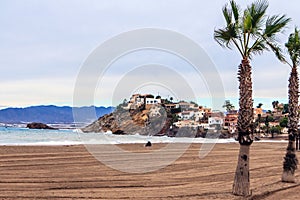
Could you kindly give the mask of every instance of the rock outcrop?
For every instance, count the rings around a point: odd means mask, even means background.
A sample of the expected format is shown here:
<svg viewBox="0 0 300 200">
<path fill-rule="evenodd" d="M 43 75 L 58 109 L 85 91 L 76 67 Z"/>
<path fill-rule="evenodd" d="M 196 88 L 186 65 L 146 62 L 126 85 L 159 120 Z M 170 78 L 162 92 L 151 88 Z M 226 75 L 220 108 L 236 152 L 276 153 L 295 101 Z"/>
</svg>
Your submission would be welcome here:
<svg viewBox="0 0 300 200">
<path fill-rule="evenodd" d="M 32 122 L 34 123 L 31 123 L 27 124 L 27 128 L 32 129 L 50 129 L 55 130 L 55 128 L 54 128 L 42 123 Z"/>
<path fill-rule="evenodd" d="M 205 130 L 189 127 L 179 128 L 173 125 L 174 115 L 167 109 L 159 105 L 154 105 L 148 109 L 143 108 L 131 109 L 125 109 L 119 105 L 113 113 L 105 115 L 97 120 L 91 124 L 81 129 L 84 132 L 105 132 L 110 131 L 114 134 L 133 134 L 148 135 L 159 136 L 182 137 L 205 137 L 206 133 Z"/>
<path fill-rule="evenodd" d="M 122 107 L 117 108 L 113 113 L 105 115 L 101 117 L 96 121 L 82 129 L 83 132 L 101 132 L 112 131 L 113 134 L 130 134 L 151 135 L 163 135 L 170 134 L 170 127 L 172 123 L 169 117 L 167 111 L 163 107 L 158 105 L 154 105 L 149 109 L 145 109 L 139 108 L 132 110 L 123 109 Z"/>
</svg>

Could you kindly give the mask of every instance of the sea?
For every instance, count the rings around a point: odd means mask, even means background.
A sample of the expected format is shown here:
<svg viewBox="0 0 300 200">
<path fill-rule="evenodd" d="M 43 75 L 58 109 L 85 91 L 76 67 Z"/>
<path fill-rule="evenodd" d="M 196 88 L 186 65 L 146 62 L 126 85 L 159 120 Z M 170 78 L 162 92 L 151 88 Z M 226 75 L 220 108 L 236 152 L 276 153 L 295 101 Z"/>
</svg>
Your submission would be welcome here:
<svg viewBox="0 0 300 200">
<path fill-rule="evenodd" d="M 66 129 L 54 130 L 32 129 L 16 127 L 0 127 L 0 146 L 13 146 L 18 145 L 22 146 L 24 145 L 33 146 L 66 145 L 93 144 L 125 144 L 146 143 L 149 141 L 152 143 L 238 143 L 234 138 L 225 139 L 209 138 L 194 138 L 178 137 L 156 136 L 143 136 L 138 134 L 132 135 L 115 135 L 110 132 L 102 133 L 83 133 L 78 129 Z M 258 142 L 286 142 L 281 140 L 275 141 L 265 140 L 261 140 Z"/>
</svg>

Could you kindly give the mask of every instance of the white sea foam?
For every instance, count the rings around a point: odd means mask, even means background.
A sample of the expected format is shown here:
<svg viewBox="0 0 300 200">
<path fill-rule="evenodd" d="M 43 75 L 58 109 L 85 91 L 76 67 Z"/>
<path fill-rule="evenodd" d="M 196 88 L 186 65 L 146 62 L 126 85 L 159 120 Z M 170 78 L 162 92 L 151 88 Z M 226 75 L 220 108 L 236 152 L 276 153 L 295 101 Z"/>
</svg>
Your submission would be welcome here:
<svg viewBox="0 0 300 200">
<path fill-rule="evenodd" d="M 77 130 L 33 130 L 21 128 L 0 128 L 0 146 L 9 145 L 15 146 L 18 145 L 26 145 L 30 146 L 32 145 L 39 146 L 68 145 L 91 144 L 144 144 L 148 141 L 151 141 L 151 143 L 237 143 L 237 141 L 232 138 L 226 139 L 200 138 L 171 137 L 163 136 L 143 136 L 138 134 L 132 135 L 115 135 L 110 132 L 102 133 L 83 133 Z M 261 140 L 259 141 L 254 141 L 259 143 L 266 142 L 287 142 L 283 140 Z"/>
</svg>

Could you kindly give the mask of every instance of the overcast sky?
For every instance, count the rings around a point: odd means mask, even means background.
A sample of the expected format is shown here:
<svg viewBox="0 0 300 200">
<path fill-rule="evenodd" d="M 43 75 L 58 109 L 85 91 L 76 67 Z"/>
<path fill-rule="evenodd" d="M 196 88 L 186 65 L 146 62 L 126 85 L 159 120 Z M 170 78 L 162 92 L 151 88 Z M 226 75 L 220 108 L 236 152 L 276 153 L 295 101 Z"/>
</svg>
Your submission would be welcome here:
<svg viewBox="0 0 300 200">
<path fill-rule="evenodd" d="M 206 52 L 215 65 L 221 77 L 225 91 L 225 99 L 231 99 L 235 104 L 238 94 L 237 67 L 241 59 L 237 52 L 222 48 L 213 40 L 213 30 L 224 25 L 224 20 L 221 14 L 221 8 L 229 1 L 223 0 L 204 1 L 200 0 L 165 0 L 159 1 L 149 0 L 15 0 L 0 0 L 0 64 L 1 68 L 0 79 L 0 107 L 22 107 L 32 105 L 46 105 L 50 104 L 61 105 L 72 105 L 75 82 L 81 67 L 92 51 L 104 42 L 117 35 L 127 31 L 143 28 L 155 28 L 172 30 L 184 35 L 199 44 Z M 255 103 L 263 102 L 266 108 L 270 108 L 272 100 L 286 101 L 287 95 L 287 82 L 289 74 L 289 67 L 279 62 L 271 52 L 256 57 L 252 60 L 253 72 L 253 83 Z M 116 86 L 127 72 L 120 70 L 123 66 L 134 66 L 152 63 L 164 64 L 171 68 L 177 68 L 184 78 L 188 79 L 190 71 L 183 65 L 187 64 L 175 57 L 164 53 L 145 50 L 131 54 L 116 63 L 113 70 L 108 71 L 105 77 L 108 82 L 95 90 L 103 90 L 96 97 L 94 103 L 98 105 L 110 105 L 111 101 L 109 92 L 114 91 Z M 286 14 L 293 19 L 284 35 L 279 36 L 282 42 L 286 42 L 288 36 L 296 25 L 300 26 L 299 7 L 299 2 L 295 0 L 285 2 L 281 0 L 271 0 L 268 12 L 270 14 Z M 155 91 L 163 95 L 177 96 L 172 91 L 162 87 L 152 88 L 137 85 L 135 92 Z M 204 104 L 208 102 L 200 99 L 206 97 L 205 82 L 201 81 L 192 88 L 205 88 L 196 90 L 197 101 Z M 243 7 L 253 1 L 238 0 Z"/>
</svg>

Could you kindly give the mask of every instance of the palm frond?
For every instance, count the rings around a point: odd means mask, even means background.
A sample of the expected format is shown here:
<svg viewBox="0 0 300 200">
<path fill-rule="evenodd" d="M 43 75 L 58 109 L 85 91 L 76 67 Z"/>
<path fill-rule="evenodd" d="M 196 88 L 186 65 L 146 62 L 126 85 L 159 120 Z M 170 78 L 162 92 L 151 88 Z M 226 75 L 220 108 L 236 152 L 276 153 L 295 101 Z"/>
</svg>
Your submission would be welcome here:
<svg viewBox="0 0 300 200">
<path fill-rule="evenodd" d="M 256 44 L 251 47 L 251 51 L 248 53 L 250 54 L 249 57 L 251 57 L 251 54 L 259 55 L 263 53 L 263 51 L 268 50 L 268 48 L 265 43 L 264 41 L 260 40 L 259 40 L 255 43 Z"/>
<path fill-rule="evenodd" d="M 300 39 L 299 32 L 297 28 L 296 27 L 294 33 L 290 34 L 288 41 L 285 45 L 287 49 L 291 60 L 293 64 L 294 65 L 298 65 L 300 61 Z"/>
<path fill-rule="evenodd" d="M 230 1 L 231 8 L 235 21 L 236 24 L 238 24 L 240 19 L 240 8 L 236 3 L 236 2 L 232 0 L 233 1 Z"/>
<path fill-rule="evenodd" d="M 233 24 L 232 23 L 232 10 L 228 8 L 228 7 L 227 3 L 222 10 L 223 14 L 224 17 L 227 25 Z"/>
<path fill-rule="evenodd" d="M 251 33 L 252 31 L 252 18 L 248 10 L 246 10 L 244 11 L 243 22 L 243 33 Z"/>
<path fill-rule="evenodd" d="M 242 52 L 240 47 L 238 46 L 237 41 L 238 39 L 239 41 L 239 11 L 240 13 L 239 8 L 236 3 L 232 0 L 231 2 L 230 0 L 230 5 L 227 4 L 223 7 L 222 12 L 226 22 L 226 24 L 225 28 L 218 29 L 214 31 L 214 38 L 218 43 L 220 45 L 223 47 L 227 47 L 227 48 L 231 49 L 234 44 L 240 52 L 241 53 Z"/>
<path fill-rule="evenodd" d="M 262 28 L 263 23 L 265 14 L 266 14 L 266 11 L 269 5 L 267 1 L 265 0 L 258 0 L 247 7 L 245 14 L 250 16 L 245 17 L 247 18 L 245 19 L 250 18 L 251 20 L 251 26 L 249 25 L 248 27 L 250 28 L 243 30 L 246 32 L 254 33 L 258 30 L 261 30 Z"/>
<path fill-rule="evenodd" d="M 214 38 L 222 47 L 226 47 L 230 49 L 231 49 L 231 43 L 234 38 L 236 38 L 236 33 L 233 27 L 225 27 L 227 28 L 215 30 L 214 33 Z"/>
<path fill-rule="evenodd" d="M 235 46 L 243 57 L 247 57 L 251 58 L 251 54 L 261 54 L 265 50 L 272 50 L 280 61 L 286 61 L 281 51 L 281 49 L 276 40 L 276 35 L 281 32 L 291 19 L 282 14 L 282 16 L 276 15 L 267 18 L 266 11 L 269 5 L 267 0 L 258 0 L 247 7 L 245 10 L 241 11 L 239 7 L 234 0 L 230 0 L 230 3 L 225 5 L 222 10 L 226 23 L 225 27 L 214 31 L 214 38 L 222 47 L 226 47 L 230 49 Z M 295 53 L 296 58 L 300 51 L 297 55 Z"/>
<path fill-rule="evenodd" d="M 280 15 L 275 15 L 270 17 L 266 20 L 266 22 L 265 29 L 263 34 L 264 36 L 269 38 L 272 37 L 276 34 L 282 31 L 285 26 L 291 21 L 291 19 L 286 17 L 286 15 L 278 16 Z"/>
<path fill-rule="evenodd" d="M 282 62 L 287 62 L 285 57 L 283 53 L 282 54 L 282 50 L 281 48 L 278 44 L 274 43 L 273 44 L 270 40 L 269 42 L 268 39 L 265 39 L 266 44 L 267 44 L 274 53 L 277 58 Z"/>
</svg>

